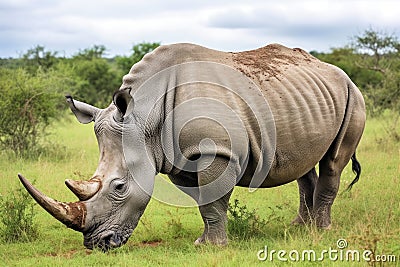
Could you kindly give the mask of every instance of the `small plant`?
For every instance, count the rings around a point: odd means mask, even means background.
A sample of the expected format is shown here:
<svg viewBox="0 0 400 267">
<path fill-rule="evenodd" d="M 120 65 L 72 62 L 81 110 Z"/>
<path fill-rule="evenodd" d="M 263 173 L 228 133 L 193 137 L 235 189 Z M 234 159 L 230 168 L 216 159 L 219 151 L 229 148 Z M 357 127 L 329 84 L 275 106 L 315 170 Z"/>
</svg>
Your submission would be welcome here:
<svg viewBox="0 0 400 267">
<path fill-rule="evenodd" d="M 394 141 L 396 143 L 400 142 L 400 116 L 398 113 L 394 112 L 393 111 L 392 117 L 389 119 L 385 120 L 384 129 L 389 139 L 390 140 Z"/>
<path fill-rule="evenodd" d="M 391 110 L 387 110 L 378 116 L 380 126 L 383 129 L 376 133 L 375 140 L 376 144 L 385 148 L 389 148 L 393 146 L 393 145 L 397 145 L 400 141 L 400 113 Z"/>
<path fill-rule="evenodd" d="M 35 240 L 38 236 L 38 228 L 34 221 L 35 213 L 34 206 L 35 204 L 29 194 L 23 188 L 19 188 L 5 196 L 0 195 L 0 239 L 5 242 L 27 242 Z"/>
<path fill-rule="evenodd" d="M 179 238 L 183 237 L 187 234 L 185 230 L 181 221 L 181 216 L 177 215 L 179 214 L 174 214 L 170 211 L 167 211 L 171 219 L 167 222 L 168 227 L 172 230 L 173 238 Z"/>
<path fill-rule="evenodd" d="M 267 223 L 264 219 L 262 219 L 256 214 L 256 210 L 249 211 L 246 205 L 240 205 L 239 200 L 235 198 L 233 204 L 229 203 L 228 210 L 228 221 L 227 226 L 229 235 L 234 238 L 246 239 L 257 236 L 264 233 L 264 229 Z"/>
</svg>

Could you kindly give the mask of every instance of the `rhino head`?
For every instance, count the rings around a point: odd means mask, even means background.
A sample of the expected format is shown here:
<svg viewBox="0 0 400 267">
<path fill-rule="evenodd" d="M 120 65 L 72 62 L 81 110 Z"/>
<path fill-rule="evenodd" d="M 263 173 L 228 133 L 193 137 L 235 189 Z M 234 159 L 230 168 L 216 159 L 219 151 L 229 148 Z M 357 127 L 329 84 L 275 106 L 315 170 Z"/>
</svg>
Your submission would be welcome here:
<svg viewBox="0 0 400 267">
<path fill-rule="evenodd" d="M 60 202 L 46 196 L 32 186 L 29 181 L 19 174 L 20 180 L 30 194 L 47 212 L 70 228 L 83 233 L 85 247 L 91 249 L 97 247 L 105 251 L 123 245 L 131 235 L 150 199 L 154 182 L 155 169 L 153 164 L 142 164 L 143 157 L 141 151 L 136 151 L 137 154 L 130 156 L 130 160 L 126 160 L 123 145 L 123 128 L 126 124 L 127 110 L 132 99 L 129 92 L 119 92 L 114 95 L 114 102 L 107 109 L 100 109 L 85 103 L 74 100 L 67 95 L 67 101 L 79 122 L 86 124 L 93 121 L 99 148 L 100 156 L 98 167 L 91 179 L 87 181 L 81 181 L 65 180 L 67 187 L 79 198 L 78 202 L 70 203 Z M 136 123 L 129 123 L 130 127 L 136 127 Z M 140 133 L 133 128 L 132 133 Z M 141 138 L 136 136 L 130 136 L 134 138 Z M 128 168 L 129 164 L 134 167 Z"/>
</svg>

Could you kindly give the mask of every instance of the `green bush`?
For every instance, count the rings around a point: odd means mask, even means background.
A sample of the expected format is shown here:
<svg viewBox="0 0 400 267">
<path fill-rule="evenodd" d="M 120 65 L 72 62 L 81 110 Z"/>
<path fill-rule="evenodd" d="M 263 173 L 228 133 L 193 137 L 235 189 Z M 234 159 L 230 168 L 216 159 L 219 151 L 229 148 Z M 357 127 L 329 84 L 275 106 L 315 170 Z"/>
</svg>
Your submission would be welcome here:
<svg viewBox="0 0 400 267">
<path fill-rule="evenodd" d="M 167 211 L 167 213 L 169 216 L 170 220 L 167 221 L 167 225 L 170 229 L 172 233 L 173 238 L 181 238 L 187 236 L 188 234 L 182 222 L 181 221 L 181 217 L 178 212 L 178 209 L 176 209 L 176 212 Z"/>
<path fill-rule="evenodd" d="M 234 238 L 245 239 L 257 236 L 263 234 L 267 222 L 256 214 L 256 210 L 249 211 L 246 205 L 240 205 L 239 200 L 234 198 L 233 204 L 229 203 L 228 210 L 228 221 L 227 226 L 229 235 Z"/>
<path fill-rule="evenodd" d="M 264 218 L 260 218 L 255 209 L 249 210 L 246 205 L 241 205 L 238 199 L 234 199 L 233 204 L 229 203 L 228 210 L 228 220 L 227 225 L 228 233 L 233 240 L 234 238 L 241 239 L 246 239 L 265 236 L 265 233 L 268 231 L 267 226 L 271 221 L 274 224 L 278 223 L 282 223 L 284 220 L 283 212 L 286 204 L 282 205 L 277 205 L 272 207 L 268 207 L 269 212 Z"/>
<path fill-rule="evenodd" d="M 116 71 L 112 69 L 106 59 L 102 58 L 84 59 L 79 57 L 73 59 L 69 62 L 71 70 L 74 72 L 73 76 L 78 86 L 74 89 L 70 91 L 75 98 L 83 100 L 87 103 L 103 108 L 107 106 L 111 103 L 113 93 L 121 86 L 122 77 L 118 75 Z"/>
<path fill-rule="evenodd" d="M 38 227 L 34 222 L 35 212 L 34 207 L 35 203 L 27 191 L 23 188 L 19 188 L 5 196 L 0 196 L 0 237 L 3 242 L 26 242 L 35 240 L 38 236 Z"/>
<path fill-rule="evenodd" d="M 63 99 L 63 95 L 56 89 L 66 82 L 51 71 L 46 73 L 39 71 L 34 77 L 22 69 L 12 70 L 0 68 L 0 147 L 4 150 L 13 151 L 17 156 L 28 157 L 37 157 L 41 151 L 41 147 L 39 142 L 46 134 L 47 127 L 53 119 L 60 117 L 61 114 L 60 109 Z"/>
</svg>

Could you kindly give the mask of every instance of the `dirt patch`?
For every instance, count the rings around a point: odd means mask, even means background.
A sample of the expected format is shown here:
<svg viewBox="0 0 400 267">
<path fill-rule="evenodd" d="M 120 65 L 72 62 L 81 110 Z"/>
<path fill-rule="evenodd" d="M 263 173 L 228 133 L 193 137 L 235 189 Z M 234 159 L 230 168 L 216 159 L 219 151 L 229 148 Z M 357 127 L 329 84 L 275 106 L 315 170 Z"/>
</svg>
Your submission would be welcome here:
<svg viewBox="0 0 400 267">
<path fill-rule="evenodd" d="M 255 78 L 261 83 L 267 81 L 271 78 L 275 78 L 279 79 L 279 77 L 282 73 L 284 69 L 290 65 L 296 65 L 305 64 L 314 60 L 315 58 L 302 49 L 298 48 L 291 49 L 277 44 L 272 44 L 255 50 L 233 53 L 233 59 L 236 68 L 248 77 Z"/>
<path fill-rule="evenodd" d="M 50 257 L 60 257 L 69 259 L 73 257 L 78 251 L 79 250 L 71 250 L 66 252 L 60 253 L 53 252 L 47 253 L 46 252 L 45 256 Z"/>
<path fill-rule="evenodd" d="M 162 240 L 157 240 L 153 241 L 144 241 L 140 243 L 139 242 L 139 246 L 145 246 L 154 247 L 158 246 L 162 244 Z"/>
<path fill-rule="evenodd" d="M 153 240 L 143 241 L 139 243 L 136 244 L 136 246 L 141 247 L 156 247 L 162 244 L 163 242 L 164 241 L 160 239 L 158 240 Z"/>
</svg>

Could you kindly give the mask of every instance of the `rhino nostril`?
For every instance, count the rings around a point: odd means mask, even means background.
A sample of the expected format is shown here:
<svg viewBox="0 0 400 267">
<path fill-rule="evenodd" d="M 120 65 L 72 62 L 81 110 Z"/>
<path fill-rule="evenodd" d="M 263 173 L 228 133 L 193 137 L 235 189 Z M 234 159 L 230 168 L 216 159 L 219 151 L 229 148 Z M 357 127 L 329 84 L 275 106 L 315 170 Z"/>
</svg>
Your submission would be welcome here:
<svg viewBox="0 0 400 267">
<path fill-rule="evenodd" d="M 107 232 L 103 234 L 100 236 L 100 240 L 105 240 L 110 239 L 113 235 L 114 233 L 111 231 L 107 231 Z"/>
<path fill-rule="evenodd" d="M 100 236 L 99 242 L 97 246 L 104 251 L 110 250 L 109 249 L 113 246 L 110 243 L 112 236 L 113 238 L 114 233 L 111 231 L 109 231 Z"/>
<path fill-rule="evenodd" d="M 120 242 L 113 240 L 115 239 L 110 239 L 110 240 L 109 244 L 111 248 L 115 248 L 120 246 Z"/>
<path fill-rule="evenodd" d="M 119 235 L 114 234 L 111 238 L 109 242 L 111 248 L 116 248 L 121 246 L 123 242 L 122 241 Z"/>
<path fill-rule="evenodd" d="M 100 240 L 98 244 L 98 247 L 104 251 L 106 251 L 110 249 L 119 247 L 122 245 L 122 241 L 120 237 L 113 232 L 111 231 L 109 231 L 100 236 Z"/>
</svg>

